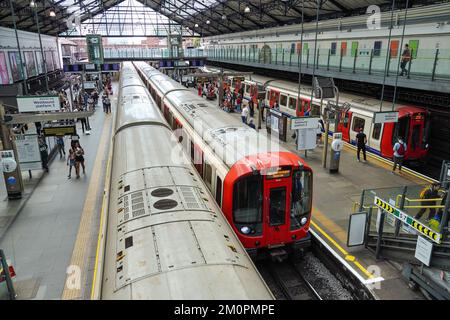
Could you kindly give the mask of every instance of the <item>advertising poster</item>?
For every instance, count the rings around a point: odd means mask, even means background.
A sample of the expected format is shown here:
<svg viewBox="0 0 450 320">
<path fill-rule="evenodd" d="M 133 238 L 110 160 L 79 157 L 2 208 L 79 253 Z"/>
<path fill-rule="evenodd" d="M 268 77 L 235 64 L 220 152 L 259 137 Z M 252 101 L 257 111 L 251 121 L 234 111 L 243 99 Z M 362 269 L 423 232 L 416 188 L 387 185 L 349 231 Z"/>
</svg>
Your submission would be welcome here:
<svg viewBox="0 0 450 320">
<path fill-rule="evenodd" d="M 10 63 L 12 77 L 14 82 L 24 79 L 23 71 L 19 64 L 20 60 L 19 52 L 18 51 L 14 51 L 12 52 L 8 52 Z"/>
<path fill-rule="evenodd" d="M 4 52 L 0 52 L 0 84 L 9 84 L 9 79 L 7 66 L 6 57 Z"/>
<path fill-rule="evenodd" d="M 31 51 L 25 51 L 24 53 L 27 73 L 29 77 L 34 76 L 38 75 L 37 71 L 36 60 L 35 62 L 34 53 Z"/>
<path fill-rule="evenodd" d="M 46 51 L 44 52 L 45 56 L 46 64 L 47 68 L 47 72 L 53 71 L 54 69 L 53 64 L 53 60 L 51 51 Z"/>
<path fill-rule="evenodd" d="M 55 70 L 60 68 L 60 65 L 57 53 L 54 50 L 52 53 L 54 65 L 54 68 Z"/>
<path fill-rule="evenodd" d="M 45 70 L 44 69 L 43 60 L 42 55 L 40 51 L 36 51 L 36 58 L 38 74 L 40 74 L 44 73 Z"/>
</svg>

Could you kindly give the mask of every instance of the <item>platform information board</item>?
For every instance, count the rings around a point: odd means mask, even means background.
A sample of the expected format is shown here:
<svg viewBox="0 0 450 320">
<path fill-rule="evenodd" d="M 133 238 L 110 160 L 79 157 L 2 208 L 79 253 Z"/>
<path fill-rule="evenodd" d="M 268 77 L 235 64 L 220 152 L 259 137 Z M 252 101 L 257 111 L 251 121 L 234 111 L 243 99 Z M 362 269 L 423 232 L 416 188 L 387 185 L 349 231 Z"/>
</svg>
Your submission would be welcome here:
<svg viewBox="0 0 450 320">
<path fill-rule="evenodd" d="M 60 109 L 59 96 L 17 96 L 17 103 L 19 112 L 29 112 L 50 111 L 59 111 Z"/>
<path fill-rule="evenodd" d="M 374 200 L 374 204 L 381 209 L 390 214 L 407 225 L 433 241 L 440 244 L 442 238 L 441 234 L 434 231 L 419 221 L 407 215 L 407 214 L 391 205 L 375 195 Z"/>
<path fill-rule="evenodd" d="M 39 147 L 38 138 L 38 134 L 27 134 L 23 135 L 15 135 L 14 138 L 16 145 L 20 166 L 21 171 L 32 170 L 37 170 L 42 169 L 42 164 Z"/>
<path fill-rule="evenodd" d="M 417 259 L 426 265 L 426 266 L 430 266 L 430 264 L 432 253 L 433 247 L 433 243 L 424 238 L 425 237 L 418 236 L 415 253 L 415 258 Z"/>
</svg>

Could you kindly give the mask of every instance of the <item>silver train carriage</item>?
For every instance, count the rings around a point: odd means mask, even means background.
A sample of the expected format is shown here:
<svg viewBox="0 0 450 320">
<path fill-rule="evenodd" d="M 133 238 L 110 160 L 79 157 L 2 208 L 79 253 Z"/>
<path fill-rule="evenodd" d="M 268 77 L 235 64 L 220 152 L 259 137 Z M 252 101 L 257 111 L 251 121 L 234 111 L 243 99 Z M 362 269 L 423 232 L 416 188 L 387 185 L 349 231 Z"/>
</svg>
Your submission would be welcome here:
<svg viewBox="0 0 450 320">
<path fill-rule="evenodd" d="M 214 200 L 177 141 L 133 67 L 131 63 L 123 63 L 114 135 L 111 180 L 109 194 L 108 221 L 101 293 L 101 299 L 273 299 L 273 296 L 217 206 Z"/>
</svg>

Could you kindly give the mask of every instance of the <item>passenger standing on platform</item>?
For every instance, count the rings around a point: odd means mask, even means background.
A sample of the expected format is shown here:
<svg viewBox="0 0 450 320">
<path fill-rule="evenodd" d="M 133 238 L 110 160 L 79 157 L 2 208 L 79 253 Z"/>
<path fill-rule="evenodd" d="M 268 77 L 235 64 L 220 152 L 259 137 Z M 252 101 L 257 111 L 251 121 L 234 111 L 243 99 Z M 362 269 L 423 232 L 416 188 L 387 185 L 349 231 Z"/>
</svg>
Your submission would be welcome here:
<svg viewBox="0 0 450 320">
<path fill-rule="evenodd" d="M 48 146 L 45 141 L 45 137 L 43 136 L 42 135 L 39 139 L 39 148 L 41 156 L 42 163 L 43 167 L 47 173 L 49 172 L 48 163 Z"/>
<path fill-rule="evenodd" d="M 106 103 L 106 113 L 111 113 L 111 102 L 109 98 L 110 97 L 106 97 L 105 101 Z"/>
<path fill-rule="evenodd" d="M 409 61 L 410 63 L 411 57 L 411 52 L 408 44 L 405 44 L 405 48 L 402 54 L 402 58 L 400 68 L 401 66 L 401 71 L 400 76 L 408 75 L 408 71 L 405 69 Z"/>
<path fill-rule="evenodd" d="M 76 166 L 75 165 L 75 153 L 73 148 L 70 148 L 68 152 L 67 164 L 69 167 L 69 172 L 68 179 L 71 179 L 71 175 L 72 167 Z"/>
<path fill-rule="evenodd" d="M 247 124 L 247 119 L 249 114 L 249 110 L 248 105 L 245 105 L 243 109 L 242 108 L 241 117 L 243 123 Z"/>
<path fill-rule="evenodd" d="M 398 142 L 394 145 L 393 149 L 394 153 L 394 164 L 392 172 L 393 174 L 395 171 L 398 164 L 399 167 L 399 172 L 401 172 L 401 169 L 403 161 L 406 151 L 407 148 L 405 143 L 403 141 L 402 137 L 398 137 Z"/>
<path fill-rule="evenodd" d="M 359 163 L 360 161 L 360 153 L 362 150 L 364 158 L 364 162 L 366 162 L 366 148 L 367 138 L 363 131 L 363 128 L 361 128 L 360 127 L 359 132 L 356 136 L 357 144 L 357 159 Z"/>
<path fill-rule="evenodd" d="M 440 185 L 439 183 L 434 183 L 421 192 L 420 198 L 423 199 L 434 199 L 438 198 Z M 426 211 L 427 209 L 426 207 L 432 206 L 436 205 L 436 203 L 432 201 L 422 201 L 420 205 L 424 207 L 419 210 L 419 211 L 414 218 L 418 220 L 420 220 L 423 215 Z M 428 216 L 427 221 L 433 219 L 437 210 L 434 208 L 429 208 L 429 212 Z"/>
<path fill-rule="evenodd" d="M 64 155 L 64 158 L 66 154 L 65 151 L 64 138 L 63 136 L 59 136 L 57 137 L 56 138 L 56 143 L 58 147 L 58 150 L 60 155 L 60 159 L 62 159 Z"/>
<path fill-rule="evenodd" d="M 77 143 L 75 149 L 75 166 L 77 177 L 78 179 L 80 176 L 80 165 L 82 166 L 83 170 L 83 174 L 85 174 L 85 167 L 84 160 L 85 162 L 84 155 L 84 151 L 81 147 L 79 143 Z"/>
</svg>

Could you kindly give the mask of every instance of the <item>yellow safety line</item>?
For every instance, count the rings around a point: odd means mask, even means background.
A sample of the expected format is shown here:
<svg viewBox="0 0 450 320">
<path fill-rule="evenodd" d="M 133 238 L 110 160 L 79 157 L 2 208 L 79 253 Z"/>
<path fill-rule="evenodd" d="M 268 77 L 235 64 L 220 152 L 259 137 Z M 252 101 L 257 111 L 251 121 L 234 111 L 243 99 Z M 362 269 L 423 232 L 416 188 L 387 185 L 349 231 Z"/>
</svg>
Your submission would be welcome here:
<svg viewBox="0 0 450 320">
<path fill-rule="evenodd" d="M 385 166 L 381 165 L 380 166 L 386 169 L 390 169 L 392 168 L 392 164 L 387 160 L 381 157 L 374 155 L 370 152 L 366 152 L 368 157 L 373 159 L 374 160 L 385 164 Z M 425 181 L 431 183 L 436 182 L 435 180 L 424 177 L 417 174 L 412 170 L 408 168 L 404 167 L 403 166 L 402 172 L 407 173 L 405 174 L 413 176 L 423 181 Z M 352 149 L 353 151 L 357 148 L 347 142 L 343 145 L 348 149 Z"/>
<path fill-rule="evenodd" d="M 81 291 L 84 286 L 81 280 L 85 271 L 86 256 L 86 250 L 90 247 L 89 244 L 91 233 L 91 223 L 95 210 L 95 206 L 100 178 L 101 169 L 103 157 L 107 144 L 107 140 L 110 128 L 111 121 L 109 117 L 105 119 L 97 153 L 92 171 L 92 176 L 89 183 L 84 206 L 74 247 L 71 258 L 70 265 L 79 267 L 81 273 L 80 276 L 80 288 L 69 289 L 67 286 L 67 282 L 72 275 L 67 275 L 61 299 L 66 300 L 81 298 Z"/>
<path fill-rule="evenodd" d="M 350 262 L 351 262 L 359 269 L 370 279 L 374 277 L 367 269 L 362 266 L 354 256 L 348 254 L 348 252 L 341 246 L 330 236 L 320 227 L 312 220 L 311 221 L 311 225 L 325 237 L 330 242 L 340 251 L 341 251 L 343 255 L 345 255 L 344 259 Z"/>
<path fill-rule="evenodd" d="M 97 277 L 99 257 L 100 247 L 101 242 L 103 235 L 104 237 L 102 230 L 106 212 L 105 207 L 106 200 L 108 196 L 109 188 L 108 188 L 110 177 L 110 168 L 111 156 L 111 152 L 109 153 L 106 171 L 105 184 L 104 188 L 105 192 L 103 196 L 102 203 L 100 221 L 98 235 L 96 250 L 96 253 L 94 269 L 92 284 L 91 295 L 91 300 L 94 300 L 95 288 Z M 110 151 L 113 147 L 111 143 Z"/>
</svg>

